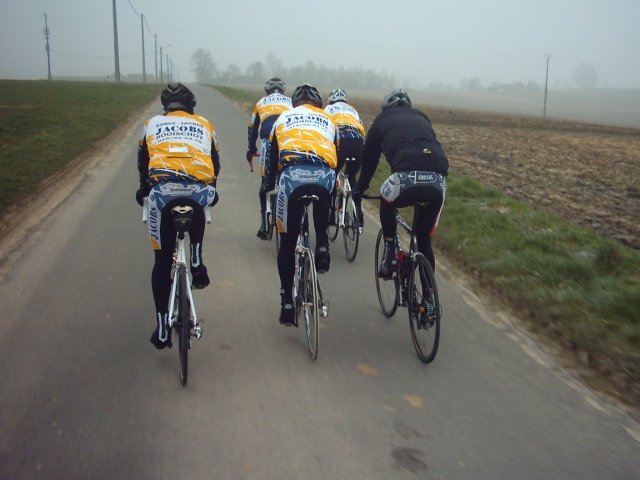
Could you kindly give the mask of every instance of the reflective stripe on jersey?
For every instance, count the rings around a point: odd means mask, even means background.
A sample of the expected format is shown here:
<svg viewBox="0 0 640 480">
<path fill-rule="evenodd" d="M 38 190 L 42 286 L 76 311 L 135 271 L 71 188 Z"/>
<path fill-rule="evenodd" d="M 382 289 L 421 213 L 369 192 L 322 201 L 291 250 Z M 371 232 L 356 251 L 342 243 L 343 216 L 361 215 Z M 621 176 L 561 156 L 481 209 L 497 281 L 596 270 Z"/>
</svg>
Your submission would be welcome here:
<svg viewBox="0 0 640 480">
<path fill-rule="evenodd" d="M 338 102 L 325 106 L 325 111 L 331 115 L 337 126 L 341 138 L 364 138 L 365 133 L 364 128 L 358 113 L 352 106 L 344 102 Z"/>
<path fill-rule="evenodd" d="M 181 111 L 176 111 L 153 117 L 145 124 L 144 133 L 149 153 L 149 177 L 152 183 L 184 179 L 209 183 L 215 178 L 211 154 L 212 145 L 217 151 L 217 143 L 213 124 L 199 115 L 194 115 Z"/>
<path fill-rule="evenodd" d="M 324 110 L 305 104 L 281 113 L 272 130 L 271 140 L 275 134 L 279 150 L 279 162 L 280 168 L 290 164 L 300 164 L 327 163 L 332 169 L 337 167 L 337 158 L 335 141 L 337 137 L 337 129 L 334 121 Z"/>
<path fill-rule="evenodd" d="M 267 118 L 273 115 L 278 115 L 284 111 L 292 108 L 291 99 L 283 94 L 276 92 L 261 98 L 254 107 L 249 123 L 249 128 L 252 128 L 258 118 L 261 123 Z"/>
</svg>

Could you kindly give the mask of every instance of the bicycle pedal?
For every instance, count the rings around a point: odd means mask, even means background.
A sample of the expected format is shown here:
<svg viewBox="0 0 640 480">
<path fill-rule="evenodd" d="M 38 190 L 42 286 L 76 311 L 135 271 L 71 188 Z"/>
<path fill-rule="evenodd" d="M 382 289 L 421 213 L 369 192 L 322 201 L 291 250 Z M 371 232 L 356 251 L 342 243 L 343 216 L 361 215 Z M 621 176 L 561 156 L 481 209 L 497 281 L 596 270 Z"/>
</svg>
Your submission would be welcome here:
<svg viewBox="0 0 640 480">
<path fill-rule="evenodd" d="M 200 340 L 203 334 L 203 321 L 199 320 L 192 330 L 191 336 L 196 338 L 196 340 Z"/>
<path fill-rule="evenodd" d="M 328 301 L 326 302 L 322 302 L 320 310 L 320 315 L 322 318 L 326 318 L 328 316 L 329 312 L 329 303 Z"/>
</svg>

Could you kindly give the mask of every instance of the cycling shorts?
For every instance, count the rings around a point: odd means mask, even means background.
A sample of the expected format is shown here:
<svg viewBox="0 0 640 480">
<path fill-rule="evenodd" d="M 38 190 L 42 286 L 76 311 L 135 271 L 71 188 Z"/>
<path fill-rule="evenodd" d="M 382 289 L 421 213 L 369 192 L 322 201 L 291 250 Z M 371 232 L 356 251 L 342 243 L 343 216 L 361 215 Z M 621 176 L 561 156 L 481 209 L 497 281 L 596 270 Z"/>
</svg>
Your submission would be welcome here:
<svg viewBox="0 0 640 480">
<path fill-rule="evenodd" d="M 276 218 L 277 228 L 280 233 L 286 233 L 287 229 L 288 207 L 289 199 L 295 189 L 304 185 L 315 184 L 320 186 L 331 192 L 335 183 L 335 171 L 327 165 L 309 164 L 299 164 L 286 167 L 280 172 L 279 189 L 277 199 Z"/>
<path fill-rule="evenodd" d="M 199 205 L 203 208 L 211 203 L 215 195 L 215 188 L 209 184 L 189 182 L 163 182 L 152 186 L 149 197 L 148 227 L 151 244 L 154 250 L 161 250 L 162 246 L 161 231 L 161 224 L 164 207 L 170 202 L 180 199 L 185 199 L 188 203 Z"/>
<path fill-rule="evenodd" d="M 437 189 L 442 192 L 442 197 L 444 198 L 446 187 L 445 177 L 441 174 L 435 172 L 425 171 L 403 171 L 394 173 L 381 185 L 380 192 L 382 197 L 387 203 L 392 203 L 397 199 L 400 194 L 409 189 L 417 187 L 429 187 Z"/>
</svg>

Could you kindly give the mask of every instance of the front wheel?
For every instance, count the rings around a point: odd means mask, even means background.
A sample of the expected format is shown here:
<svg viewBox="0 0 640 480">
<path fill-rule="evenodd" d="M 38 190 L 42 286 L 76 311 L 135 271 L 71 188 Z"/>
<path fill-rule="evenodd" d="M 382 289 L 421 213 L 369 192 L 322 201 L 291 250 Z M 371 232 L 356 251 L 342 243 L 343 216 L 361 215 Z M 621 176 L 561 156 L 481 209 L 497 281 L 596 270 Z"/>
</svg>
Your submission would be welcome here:
<svg viewBox="0 0 640 480">
<path fill-rule="evenodd" d="M 374 271 L 377 294 L 381 308 L 385 316 L 389 317 L 393 316 L 397 309 L 399 301 L 399 279 L 395 272 L 390 279 L 386 279 L 379 277 L 378 272 L 382 261 L 384 257 L 384 243 L 383 232 L 381 228 L 376 241 Z"/>
<path fill-rule="evenodd" d="M 318 352 L 319 328 L 319 303 L 317 273 L 311 252 L 307 251 L 303 258 L 298 295 L 300 300 L 297 306 L 296 311 L 298 319 L 298 324 L 300 324 L 300 317 L 304 317 L 304 323 L 308 347 L 311 359 L 316 360 Z"/>
<path fill-rule="evenodd" d="M 441 309 L 435 277 L 428 261 L 422 254 L 417 254 L 413 262 L 412 271 L 408 287 L 408 310 L 412 340 L 418 356 L 422 362 L 429 363 L 434 360 L 438 350 L 440 331 Z"/>
<path fill-rule="evenodd" d="M 174 326 L 178 336 L 179 353 L 180 375 L 182 386 L 186 385 L 188 374 L 188 354 L 190 346 L 191 314 L 191 309 L 188 290 L 189 288 L 189 281 L 185 265 L 178 266 L 177 274 L 179 275 L 178 318 Z"/>
</svg>

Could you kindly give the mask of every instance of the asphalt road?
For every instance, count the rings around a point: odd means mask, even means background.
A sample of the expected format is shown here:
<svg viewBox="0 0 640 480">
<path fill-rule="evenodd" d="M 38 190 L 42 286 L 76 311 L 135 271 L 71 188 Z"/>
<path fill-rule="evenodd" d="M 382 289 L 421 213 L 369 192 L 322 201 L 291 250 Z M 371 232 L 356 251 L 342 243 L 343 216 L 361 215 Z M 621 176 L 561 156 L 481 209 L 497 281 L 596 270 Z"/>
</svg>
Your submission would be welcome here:
<svg viewBox="0 0 640 480">
<path fill-rule="evenodd" d="M 302 330 L 278 325 L 279 290 L 274 243 L 258 240 L 258 175 L 249 173 L 245 160 L 247 118 L 219 94 L 204 87 L 195 87 L 199 112 L 215 121 L 222 154 L 221 199 L 205 237 L 204 258 L 213 279 L 210 288 L 195 292 L 198 312 L 205 320 L 204 336 L 191 350 L 189 384 L 183 388 L 179 382 L 176 348 L 157 352 L 147 340 L 155 324 L 150 279 L 153 256 L 134 196 L 137 185 L 136 150 L 141 124 L 125 132 L 59 207 L 37 221 L 24 242 L 2 263 L 0 287 L 0 479 L 413 479 L 640 479 L 640 427 L 633 420 L 582 386 L 570 373 L 559 367 L 517 328 L 483 308 L 440 262 L 438 272 L 444 315 L 440 350 L 434 364 L 422 365 L 412 348 L 406 311 L 401 308 L 391 320 L 380 314 L 373 278 L 373 253 L 377 221 L 369 214 L 360 252 L 352 265 L 345 260 L 340 242 L 333 243 L 331 270 L 319 278 L 332 309 L 321 325 L 319 360 L 310 362 Z"/>
</svg>

